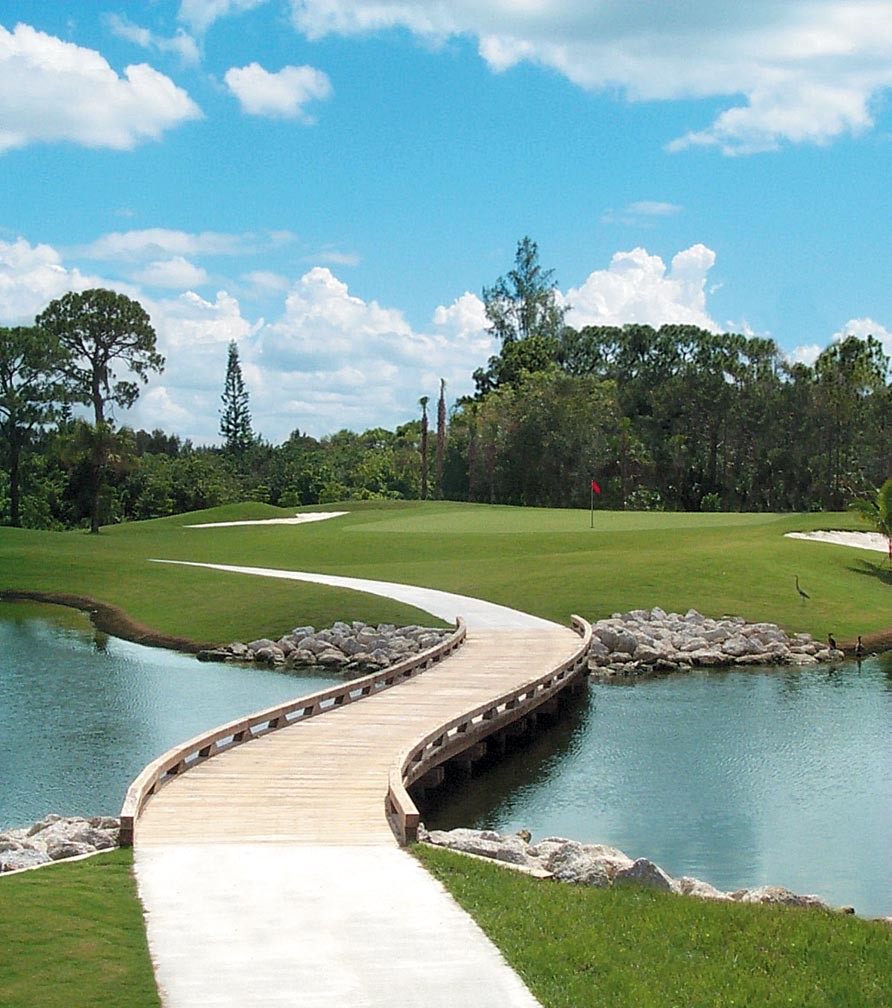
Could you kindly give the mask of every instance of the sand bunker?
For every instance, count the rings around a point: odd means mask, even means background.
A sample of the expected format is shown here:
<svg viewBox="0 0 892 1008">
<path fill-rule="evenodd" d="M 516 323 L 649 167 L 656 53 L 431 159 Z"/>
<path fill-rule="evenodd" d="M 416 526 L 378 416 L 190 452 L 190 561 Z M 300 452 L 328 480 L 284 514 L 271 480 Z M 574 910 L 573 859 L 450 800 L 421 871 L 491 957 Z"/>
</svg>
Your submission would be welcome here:
<svg viewBox="0 0 892 1008">
<path fill-rule="evenodd" d="M 319 512 L 302 514 L 289 518 L 278 518 L 262 520 L 247 520 L 196 524 L 183 526 L 187 528 L 212 528 L 234 526 L 269 525 L 273 524 L 294 525 L 334 518 L 349 513 L 347 512 Z"/>
<path fill-rule="evenodd" d="M 856 548 L 886 553 L 889 551 L 889 543 L 887 537 L 879 533 L 869 532 L 835 531 L 815 531 L 806 533 L 800 532 L 787 533 L 785 537 L 823 542 Z"/>
</svg>

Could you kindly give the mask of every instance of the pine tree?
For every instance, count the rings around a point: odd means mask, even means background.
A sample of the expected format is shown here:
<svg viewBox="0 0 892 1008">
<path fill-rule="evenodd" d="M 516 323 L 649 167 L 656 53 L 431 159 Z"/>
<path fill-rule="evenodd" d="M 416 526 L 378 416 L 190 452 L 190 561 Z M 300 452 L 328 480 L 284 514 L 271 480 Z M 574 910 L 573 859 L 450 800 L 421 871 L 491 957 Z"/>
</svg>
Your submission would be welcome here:
<svg viewBox="0 0 892 1008">
<path fill-rule="evenodd" d="M 236 341 L 232 340 L 229 345 L 227 369 L 224 390 L 221 399 L 223 404 L 219 432 L 224 441 L 224 446 L 226 450 L 239 455 L 247 451 L 255 441 L 248 402 L 248 393 L 243 380 Z"/>
<path fill-rule="evenodd" d="M 429 396 L 422 396 L 419 401 L 422 410 L 421 427 L 421 452 L 422 458 L 421 481 L 421 499 L 426 501 L 428 494 L 428 420 L 427 407 L 429 400 Z"/>
</svg>

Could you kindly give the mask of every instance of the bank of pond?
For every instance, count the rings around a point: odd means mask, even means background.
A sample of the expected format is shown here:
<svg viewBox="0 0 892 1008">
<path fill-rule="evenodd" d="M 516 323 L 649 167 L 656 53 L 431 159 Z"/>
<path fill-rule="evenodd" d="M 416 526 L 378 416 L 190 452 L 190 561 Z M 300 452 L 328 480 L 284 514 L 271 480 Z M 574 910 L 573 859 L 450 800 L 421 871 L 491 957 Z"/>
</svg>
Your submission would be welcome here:
<svg viewBox="0 0 892 1008">
<path fill-rule="evenodd" d="M 723 889 L 777 885 L 820 896 L 833 905 L 854 905 L 859 916 L 892 915 L 892 868 L 887 855 L 892 819 L 887 770 L 892 763 L 892 659 L 882 656 L 859 663 L 699 672 L 605 683 L 595 681 L 548 731 L 531 736 L 500 760 L 478 766 L 472 779 L 448 775 L 441 787 L 426 794 L 422 810 L 427 828 L 471 827 L 508 833 L 527 828 L 536 840 L 555 835 L 618 847 L 635 857 L 648 857 L 676 876 L 694 876 Z M 340 681 L 336 675 L 209 662 L 100 635 L 81 614 L 48 607 L 4 603 L 0 615 L 0 828 L 27 825 L 49 812 L 86 816 L 116 814 L 129 781 L 152 759 L 175 744 L 233 718 Z"/>
</svg>

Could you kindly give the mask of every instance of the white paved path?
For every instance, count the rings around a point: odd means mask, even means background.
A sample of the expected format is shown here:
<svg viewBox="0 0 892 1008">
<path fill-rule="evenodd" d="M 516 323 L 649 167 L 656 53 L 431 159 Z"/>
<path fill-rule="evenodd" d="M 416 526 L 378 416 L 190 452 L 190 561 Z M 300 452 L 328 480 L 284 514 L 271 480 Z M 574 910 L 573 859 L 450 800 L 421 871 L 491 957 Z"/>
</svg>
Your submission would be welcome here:
<svg viewBox="0 0 892 1008">
<path fill-rule="evenodd" d="M 437 881 L 391 839 L 384 829 L 385 839 L 367 843 L 257 842 L 171 842 L 141 843 L 137 829 L 135 866 L 140 895 L 146 910 L 147 934 L 164 1008 L 393 1008 L 397 1005 L 443 1008 L 542 1008 L 491 942 Z M 451 621 L 460 614 L 468 624 L 470 640 L 482 631 L 517 630 L 554 632 L 559 625 L 522 612 L 458 594 L 382 581 L 262 568 L 189 563 L 222 571 L 322 583 L 394 598 Z M 381 820 L 386 782 L 382 773 Z M 443 675 L 449 659 L 436 668 Z M 283 731 L 301 731 L 299 724 Z M 232 833 L 244 832 L 234 823 Z"/>
<path fill-rule="evenodd" d="M 384 581 L 288 570 L 169 560 L 151 560 L 154 562 L 208 568 L 229 572 L 316 583 L 370 593 L 390 598 L 422 609 L 448 622 L 453 622 L 460 614 L 470 629 L 554 629 L 559 624 L 508 607 L 463 595 L 422 587 Z"/>
<path fill-rule="evenodd" d="M 259 844 L 217 844 L 138 848 L 136 867 L 141 898 L 147 909 L 147 930 L 163 1004 L 168 1008 L 393 1008 L 536 1008 L 539 1004 L 473 921 L 411 855 L 395 846 L 306 846 Z"/>
</svg>

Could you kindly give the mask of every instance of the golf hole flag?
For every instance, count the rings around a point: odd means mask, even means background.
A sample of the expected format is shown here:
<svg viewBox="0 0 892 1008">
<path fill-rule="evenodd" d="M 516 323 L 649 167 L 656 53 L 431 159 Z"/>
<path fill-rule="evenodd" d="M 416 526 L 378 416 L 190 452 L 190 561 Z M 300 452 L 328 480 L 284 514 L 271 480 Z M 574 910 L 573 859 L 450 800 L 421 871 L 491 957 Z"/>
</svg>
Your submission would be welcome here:
<svg viewBox="0 0 892 1008">
<path fill-rule="evenodd" d="M 590 527 L 594 528 L 594 496 L 601 493 L 601 488 L 593 478 L 591 481 L 591 495 L 590 516 L 591 514 L 590 523 Z"/>
</svg>

